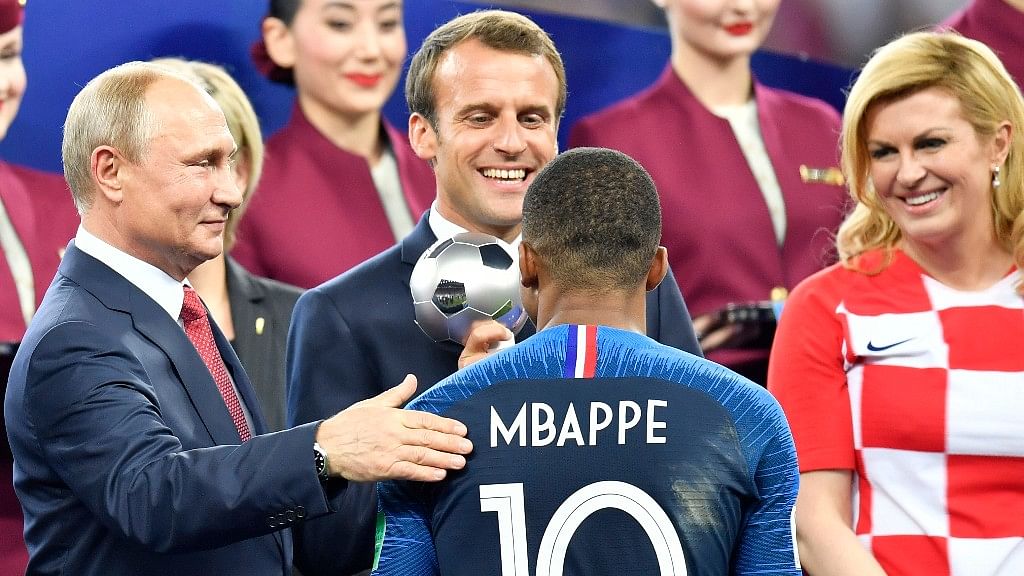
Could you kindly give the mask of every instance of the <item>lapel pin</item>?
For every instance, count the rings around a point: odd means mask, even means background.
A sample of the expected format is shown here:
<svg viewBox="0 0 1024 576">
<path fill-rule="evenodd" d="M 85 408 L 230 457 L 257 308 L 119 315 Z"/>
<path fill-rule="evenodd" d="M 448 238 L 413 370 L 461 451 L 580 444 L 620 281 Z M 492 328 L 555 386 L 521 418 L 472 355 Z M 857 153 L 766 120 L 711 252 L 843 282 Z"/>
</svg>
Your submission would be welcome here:
<svg viewBox="0 0 1024 576">
<path fill-rule="evenodd" d="M 820 168 L 813 168 L 806 165 L 800 165 L 799 171 L 802 182 L 806 183 L 829 184 L 827 185 L 843 186 L 845 183 L 845 178 L 841 171 L 836 167 Z"/>
<path fill-rule="evenodd" d="M 265 321 L 264 317 L 258 317 L 255 322 L 255 329 L 257 335 L 262 335 L 264 330 L 265 325 Z"/>
</svg>

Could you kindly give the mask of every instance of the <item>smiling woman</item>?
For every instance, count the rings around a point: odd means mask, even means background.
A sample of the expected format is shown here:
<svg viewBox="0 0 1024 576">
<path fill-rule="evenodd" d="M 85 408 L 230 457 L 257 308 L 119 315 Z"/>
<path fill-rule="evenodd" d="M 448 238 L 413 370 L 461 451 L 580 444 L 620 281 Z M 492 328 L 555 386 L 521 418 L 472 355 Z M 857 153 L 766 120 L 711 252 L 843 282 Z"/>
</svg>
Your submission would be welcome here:
<svg viewBox="0 0 1024 576">
<path fill-rule="evenodd" d="M 390 126 L 380 110 L 396 87 L 407 51 L 400 0 L 272 0 L 262 27 L 263 39 L 252 51 L 259 67 L 270 79 L 296 86 L 297 101 L 289 123 L 267 141 L 267 160 L 261 185 L 238 232 L 238 242 L 232 253 L 249 271 L 304 287 L 317 285 L 369 258 L 405 236 L 434 199 L 435 184 L 430 167 L 411 152 L 405 130 Z"/>
<path fill-rule="evenodd" d="M 791 294 L 770 359 L 769 389 L 779 398 L 793 429 L 802 475 L 796 515 L 800 556 L 809 574 L 969 574 L 983 576 L 1024 572 L 1024 513 L 1019 496 L 1024 490 L 1024 429 L 1021 425 L 1024 328 L 1021 267 L 1024 263 L 1024 142 L 1019 135 L 1024 116 L 1020 91 L 990 48 L 952 33 L 915 33 L 893 41 L 873 55 L 852 89 L 844 114 L 842 160 L 856 207 L 840 228 L 836 245 L 843 261 L 806 280 Z"/>
<path fill-rule="evenodd" d="M 972 277 L 958 278 L 959 269 L 947 270 L 945 266 L 930 263 L 958 245 L 965 254 L 989 254 L 994 261 L 992 271 L 996 278 L 1001 278 L 1011 264 L 1011 254 L 1000 247 L 995 235 L 990 186 L 994 172 L 999 170 L 1008 152 L 1010 129 L 1009 121 L 1000 122 L 993 134 L 979 134 L 964 116 L 959 99 L 943 87 L 931 87 L 892 102 L 875 104 L 869 108 L 865 121 L 870 159 L 870 179 L 887 215 L 891 218 L 902 236 L 901 249 L 947 283 L 970 289 L 986 287 L 992 279 L 982 277 L 978 286 Z"/>
</svg>

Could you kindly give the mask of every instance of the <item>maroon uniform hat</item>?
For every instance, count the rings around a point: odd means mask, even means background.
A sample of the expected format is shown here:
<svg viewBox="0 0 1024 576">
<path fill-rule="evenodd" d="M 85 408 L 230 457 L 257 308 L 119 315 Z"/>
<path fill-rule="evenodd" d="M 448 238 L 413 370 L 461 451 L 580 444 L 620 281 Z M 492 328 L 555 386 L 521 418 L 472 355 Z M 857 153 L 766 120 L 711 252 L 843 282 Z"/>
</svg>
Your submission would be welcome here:
<svg viewBox="0 0 1024 576">
<path fill-rule="evenodd" d="M 23 20 L 23 8 L 25 0 L 0 0 L 0 33 L 5 33 L 13 29 L 21 24 Z"/>
</svg>

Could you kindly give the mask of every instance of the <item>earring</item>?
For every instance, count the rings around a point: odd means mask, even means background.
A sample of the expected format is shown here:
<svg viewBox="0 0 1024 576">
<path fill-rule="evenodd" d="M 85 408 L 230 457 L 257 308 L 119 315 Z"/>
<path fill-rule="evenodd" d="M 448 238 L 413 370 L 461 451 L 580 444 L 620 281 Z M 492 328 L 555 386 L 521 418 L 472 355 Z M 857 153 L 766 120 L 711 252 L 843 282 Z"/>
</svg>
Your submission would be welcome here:
<svg viewBox="0 0 1024 576">
<path fill-rule="evenodd" d="M 1000 178 L 999 180 L 1000 170 L 1001 170 L 1000 166 L 995 166 L 992 170 L 992 187 L 998 189 L 1001 184 Z"/>
</svg>

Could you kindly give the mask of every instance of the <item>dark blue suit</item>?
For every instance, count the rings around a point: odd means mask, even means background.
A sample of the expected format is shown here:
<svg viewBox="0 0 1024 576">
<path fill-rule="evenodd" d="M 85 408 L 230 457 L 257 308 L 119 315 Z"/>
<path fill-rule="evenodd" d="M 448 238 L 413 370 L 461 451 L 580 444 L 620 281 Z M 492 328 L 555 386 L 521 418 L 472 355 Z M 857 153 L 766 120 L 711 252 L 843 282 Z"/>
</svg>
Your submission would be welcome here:
<svg viewBox="0 0 1024 576">
<path fill-rule="evenodd" d="M 177 322 L 150 297 L 105 265 L 71 244 L 16 357 L 4 405 L 15 464 L 14 483 L 26 517 L 26 540 L 31 556 L 27 574 L 108 575 L 286 575 L 291 573 L 291 525 L 299 519 L 329 513 L 329 501 L 317 479 L 311 453 L 316 425 L 256 437 L 241 445 L 237 431 L 207 368 Z M 220 330 L 213 327 L 219 350 L 259 433 L 266 430 L 251 384 Z"/>
<path fill-rule="evenodd" d="M 420 393 L 456 371 L 461 347 L 451 343 L 434 344 L 417 326 L 408 282 L 417 259 L 436 239 L 424 214 L 414 230 L 398 244 L 340 276 L 303 294 L 294 309 L 288 344 L 288 423 L 293 424 L 317 420 L 395 386 L 409 373 L 416 375 Z M 348 574 L 371 567 L 376 506 L 372 485 L 352 485 L 335 505 L 347 513 L 307 523 L 296 534 L 298 555 L 304 575 Z M 670 273 L 662 284 L 647 296 L 647 333 L 657 341 L 701 356 L 689 315 L 675 280 Z M 516 338 L 520 341 L 536 333 L 533 325 L 528 323 Z"/>
</svg>

